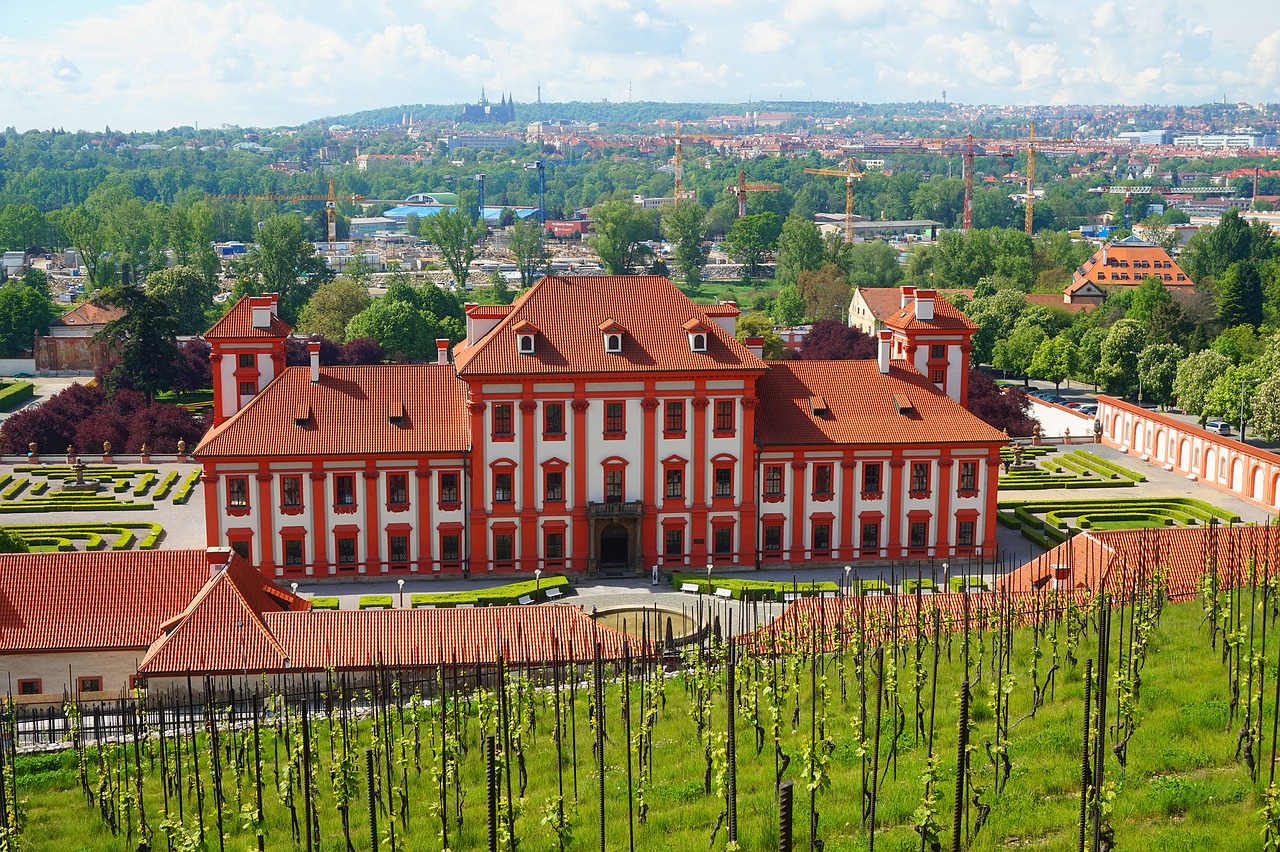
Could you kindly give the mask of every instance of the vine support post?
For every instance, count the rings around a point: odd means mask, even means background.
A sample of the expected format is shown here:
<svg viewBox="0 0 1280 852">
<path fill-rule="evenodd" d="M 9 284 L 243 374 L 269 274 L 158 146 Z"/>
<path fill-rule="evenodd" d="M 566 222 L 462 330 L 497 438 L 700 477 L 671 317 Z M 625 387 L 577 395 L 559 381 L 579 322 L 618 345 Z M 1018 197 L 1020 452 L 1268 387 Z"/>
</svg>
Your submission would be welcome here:
<svg viewBox="0 0 1280 852">
<path fill-rule="evenodd" d="M 1088 792 L 1090 785 L 1090 715 L 1093 660 L 1089 657 L 1086 661 L 1084 683 L 1084 702 L 1081 762 L 1081 784 L 1077 852 L 1084 852 L 1087 821 Z"/>
<path fill-rule="evenodd" d="M 958 729 L 956 781 L 952 833 L 952 852 L 960 852 L 962 847 L 964 806 L 965 798 L 968 737 L 969 696 L 969 682 L 966 678 L 961 684 Z"/>
<path fill-rule="evenodd" d="M 778 852 L 793 852 L 792 827 L 794 782 L 789 780 L 782 783 L 778 788 L 779 802 L 779 821 Z"/>
<path fill-rule="evenodd" d="M 489 852 L 498 852 L 498 804 L 497 800 L 498 782 L 496 767 L 495 740 L 494 735 L 486 735 L 484 742 L 484 753 L 486 766 L 487 808 L 487 835 Z"/>
</svg>

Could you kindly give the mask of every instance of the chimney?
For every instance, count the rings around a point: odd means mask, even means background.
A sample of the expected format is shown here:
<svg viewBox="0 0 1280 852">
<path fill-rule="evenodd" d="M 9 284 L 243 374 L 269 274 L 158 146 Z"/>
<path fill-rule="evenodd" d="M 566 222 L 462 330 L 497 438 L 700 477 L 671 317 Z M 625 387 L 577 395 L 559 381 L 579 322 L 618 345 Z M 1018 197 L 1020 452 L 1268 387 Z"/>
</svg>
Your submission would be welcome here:
<svg viewBox="0 0 1280 852">
<path fill-rule="evenodd" d="M 763 354 L 765 338 L 761 336 L 750 336 L 745 338 L 744 344 L 749 352 L 758 358 L 763 359 Z"/>
<path fill-rule="evenodd" d="M 268 294 L 261 296 L 250 296 L 251 320 L 252 327 L 258 329 L 270 329 L 272 319 L 276 314 L 276 310 L 278 299 L 278 294 Z"/>
<path fill-rule="evenodd" d="M 936 291 L 931 289 L 919 289 L 915 295 L 915 318 L 922 321 L 933 321 L 934 317 L 934 306 Z"/>
<path fill-rule="evenodd" d="M 311 383 L 315 384 L 319 382 L 320 376 L 320 354 L 321 344 L 319 340 L 313 339 L 308 342 L 308 351 L 310 358 L 310 377 Z"/>
<path fill-rule="evenodd" d="M 207 560 L 209 567 L 210 578 L 214 577 L 228 566 L 233 555 L 233 550 L 229 547 L 209 547 L 206 551 Z"/>
<path fill-rule="evenodd" d="M 1061 589 L 1071 589 L 1071 577 L 1072 571 L 1070 565 L 1054 564 L 1052 567 L 1052 588 L 1056 590 Z"/>
<path fill-rule="evenodd" d="M 879 330 L 878 368 L 881 374 L 886 376 L 889 372 L 893 333 L 890 329 Z"/>
<path fill-rule="evenodd" d="M 449 363 L 449 350 L 450 342 L 448 338 L 437 338 L 435 342 L 437 347 L 437 359 L 436 363 L 440 365 L 445 365 Z"/>
<path fill-rule="evenodd" d="M 915 287 L 910 285 L 901 286 L 901 297 L 900 308 L 905 308 L 912 303 L 915 297 Z"/>
</svg>

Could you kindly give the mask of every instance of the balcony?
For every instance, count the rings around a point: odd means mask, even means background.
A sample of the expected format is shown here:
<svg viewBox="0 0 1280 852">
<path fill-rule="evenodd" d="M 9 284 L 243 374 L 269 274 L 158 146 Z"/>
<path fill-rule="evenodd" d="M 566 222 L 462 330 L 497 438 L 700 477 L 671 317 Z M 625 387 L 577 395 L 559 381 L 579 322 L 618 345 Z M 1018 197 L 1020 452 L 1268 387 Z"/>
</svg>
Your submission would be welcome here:
<svg viewBox="0 0 1280 852">
<path fill-rule="evenodd" d="M 587 519 L 608 518 L 641 518 L 644 514 L 644 503 L 640 500 L 630 502 L 607 503 L 587 502 Z"/>
</svg>

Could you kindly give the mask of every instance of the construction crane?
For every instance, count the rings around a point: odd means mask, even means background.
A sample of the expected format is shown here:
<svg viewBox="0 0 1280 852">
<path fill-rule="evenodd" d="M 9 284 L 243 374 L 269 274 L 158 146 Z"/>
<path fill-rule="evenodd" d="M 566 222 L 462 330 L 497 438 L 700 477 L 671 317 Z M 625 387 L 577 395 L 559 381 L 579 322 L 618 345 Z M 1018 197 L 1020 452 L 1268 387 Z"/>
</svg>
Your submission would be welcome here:
<svg viewBox="0 0 1280 852">
<path fill-rule="evenodd" d="M 681 126 L 681 121 L 676 121 L 676 132 L 674 141 L 673 172 L 674 184 L 673 201 L 678 204 L 682 199 L 683 166 L 682 159 Z"/>
<path fill-rule="evenodd" d="M 846 190 L 845 229 L 845 240 L 847 244 L 853 242 L 853 192 L 854 180 L 862 178 L 866 175 L 865 171 L 855 170 L 854 165 L 856 158 L 850 157 L 843 161 L 844 169 L 820 168 L 806 168 L 802 171 L 809 174 L 844 177 Z"/>
<path fill-rule="evenodd" d="M 734 194 L 738 201 L 738 219 L 746 215 L 746 207 L 747 193 L 756 192 L 777 191 L 782 189 L 781 184 L 755 182 L 747 184 L 745 170 L 740 170 L 738 182 L 727 187 L 727 191 Z"/>
<path fill-rule="evenodd" d="M 328 195 L 316 195 L 285 193 L 215 195 L 208 196 L 215 199 L 239 201 L 260 200 L 283 201 L 326 201 L 327 232 L 330 255 L 336 253 L 336 200 L 333 179 L 328 180 Z M 348 199 L 353 202 L 359 202 L 365 200 L 362 195 L 351 195 Z"/>
<path fill-rule="evenodd" d="M 1030 135 L 1028 139 L 1027 157 L 1026 197 L 1024 231 L 1030 237 L 1033 233 L 1034 194 L 1036 142 L 1069 143 L 1074 142 L 1073 138 L 1055 140 L 1047 139 L 1037 140 L 1035 136 L 1035 124 L 1033 120 L 1030 126 Z"/>
</svg>

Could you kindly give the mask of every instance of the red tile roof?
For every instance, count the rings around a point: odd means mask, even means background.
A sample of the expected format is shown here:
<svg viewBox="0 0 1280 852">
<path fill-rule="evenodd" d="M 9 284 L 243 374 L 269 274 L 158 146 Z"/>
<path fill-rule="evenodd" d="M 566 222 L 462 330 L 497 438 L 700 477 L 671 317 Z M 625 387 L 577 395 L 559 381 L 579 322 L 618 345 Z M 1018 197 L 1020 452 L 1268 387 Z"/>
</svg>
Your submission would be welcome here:
<svg viewBox="0 0 1280 852">
<path fill-rule="evenodd" d="M 759 445 L 882 444 L 890 442 L 903 444 L 951 442 L 1006 443 L 1007 436 L 978 419 L 904 362 L 893 361 L 889 375 L 880 375 L 876 361 L 861 361 L 770 361 L 768 372 L 756 382 L 761 414 L 756 420 L 756 440 Z M 810 403 L 812 397 L 821 397 L 828 405 L 828 414 L 815 413 Z M 900 413 L 900 406 L 910 405 L 908 413 Z"/>
<path fill-rule="evenodd" d="M 1185 600 L 1197 596 L 1196 585 L 1210 563 L 1216 563 L 1222 585 L 1240 585 L 1247 580 L 1253 564 L 1262 572 L 1269 566 L 1272 573 L 1280 569 L 1280 527 L 1240 526 L 1201 526 L 1084 532 L 1022 566 L 1002 579 L 1000 587 L 1017 591 L 1041 588 L 1052 576 L 1054 565 L 1071 566 L 1071 586 L 1095 590 L 1104 586 L 1114 591 L 1126 589 L 1133 578 L 1159 566 L 1164 572 L 1170 600 Z"/>
<path fill-rule="evenodd" d="M 124 317 L 126 312 L 122 309 L 92 301 L 85 302 L 69 311 L 50 323 L 51 326 L 70 327 L 83 327 L 99 325 L 104 325 L 112 321 Z"/>
<path fill-rule="evenodd" d="M 896 287 L 859 287 L 858 292 L 876 320 L 882 322 L 887 322 L 894 315 L 901 311 L 901 289 Z M 944 296 L 953 297 L 962 295 L 971 298 L 974 291 L 970 289 L 958 289 L 937 290 L 935 300 L 935 318 L 943 313 L 959 313 Z M 932 327 L 927 323 L 916 327 Z M 940 309 L 945 303 L 946 309 Z"/>
<path fill-rule="evenodd" d="M 465 385 L 456 378 L 452 365 L 401 365 L 338 366 L 320 368 L 320 382 L 312 384 L 308 367 L 289 367 L 230 419 L 211 430 L 193 452 L 199 458 L 235 456 L 272 456 L 379 455 L 462 452 L 470 446 L 469 427 L 465 405 Z M 388 412 L 400 413 L 402 405 L 405 416 L 396 423 L 391 423 Z M 294 425 L 297 419 L 305 420 L 305 426 Z"/>
<path fill-rule="evenodd" d="M 466 310 L 467 316 L 475 318 L 488 319 L 500 319 L 505 317 L 513 310 L 513 305 L 469 305 Z"/>
<path fill-rule="evenodd" d="M 565 278 L 552 276 L 540 280 L 513 304 L 511 312 L 486 336 L 455 348 L 455 363 L 461 376 L 549 373 L 624 373 L 646 371 L 760 371 L 765 365 L 734 338 L 709 319 L 705 309 L 692 303 L 669 279 L 658 276 L 589 276 Z M 513 326 L 525 319 L 539 327 L 533 355 L 519 354 Z M 684 325 L 690 319 L 706 322 L 708 329 L 707 352 L 692 353 Z M 600 326 L 611 320 L 626 329 L 620 354 L 605 353 Z"/>
<path fill-rule="evenodd" d="M 1072 294 L 1086 281 L 1102 287 L 1129 286 L 1137 287 L 1147 276 L 1160 277 L 1168 288 L 1194 289 L 1195 285 L 1164 249 L 1157 245 L 1131 237 L 1110 244 L 1099 249 L 1073 273 L 1073 282 L 1065 291 Z M 1111 273 L 1127 275 L 1127 279 L 1112 279 Z M 1104 279 L 1097 278 L 1099 273 L 1105 275 Z M 1177 280 L 1179 275 L 1185 276 L 1182 281 Z M 1108 262 L 1104 265 L 1103 261 L 1104 255 Z M 1138 266 L 1139 261 L 1147 266 Z M 1159 268 L 1153 264 L 1158 261 Z"/>
<path fill-rule="evenodd" d="M 595 622 L 575 606 L 557 605 L 424 609 L 309 611 L 267 611 L 249 633 L 248 644 L 242 644 L 236 626 L 244 611 L 212 596 L 189 619 L 149 653 L 139 670 L 149 676 L 182 675 L 189 669 L 213 673 L 277 671 L 287 667 L 290 671 L 321 671 L 327 669 L 365 669 L 380 665 L 412 667 L 457 663 L 461 665 L 494 664 L 500 652 L 505 661 L 519 663 L 591 658 L 596 641 L 601 644 L 604 659 L 619 659 L 629 644 L 634 654 L 641 642 Z"/>
<path fill-rule="evenodd" d="M 277 316 L 272 316 L 270 328 L 257 328 L 253 326 L 250 299 L 255 297 L 245 296 L 227 311 L 203 336 L 204 340 L 227 339 L 277 338 L 290 336 L 293 327 Z"/>
<path fill-rule="evenodd" d="M 895 329 L 910 329 L 923 330 L 934 329 L 967 331 L 971 333 L 977 331 L 977 326 L 939 294 L 934 298 L 934 314 L 932 320 L 921 320 L 916 318 L 916 299 L 912 301 L 908 306 L 889 313 L 883 320 L 887 327 Z"/>
<path fill-rule="evenodd" d="M 210 556 L 205 550 L 149 550 L 0 555 L 0 648 L 6 653 L 145 649 L 159 636 L 161 625 L 180 613 L 210 578 Z"/>
</svg>

